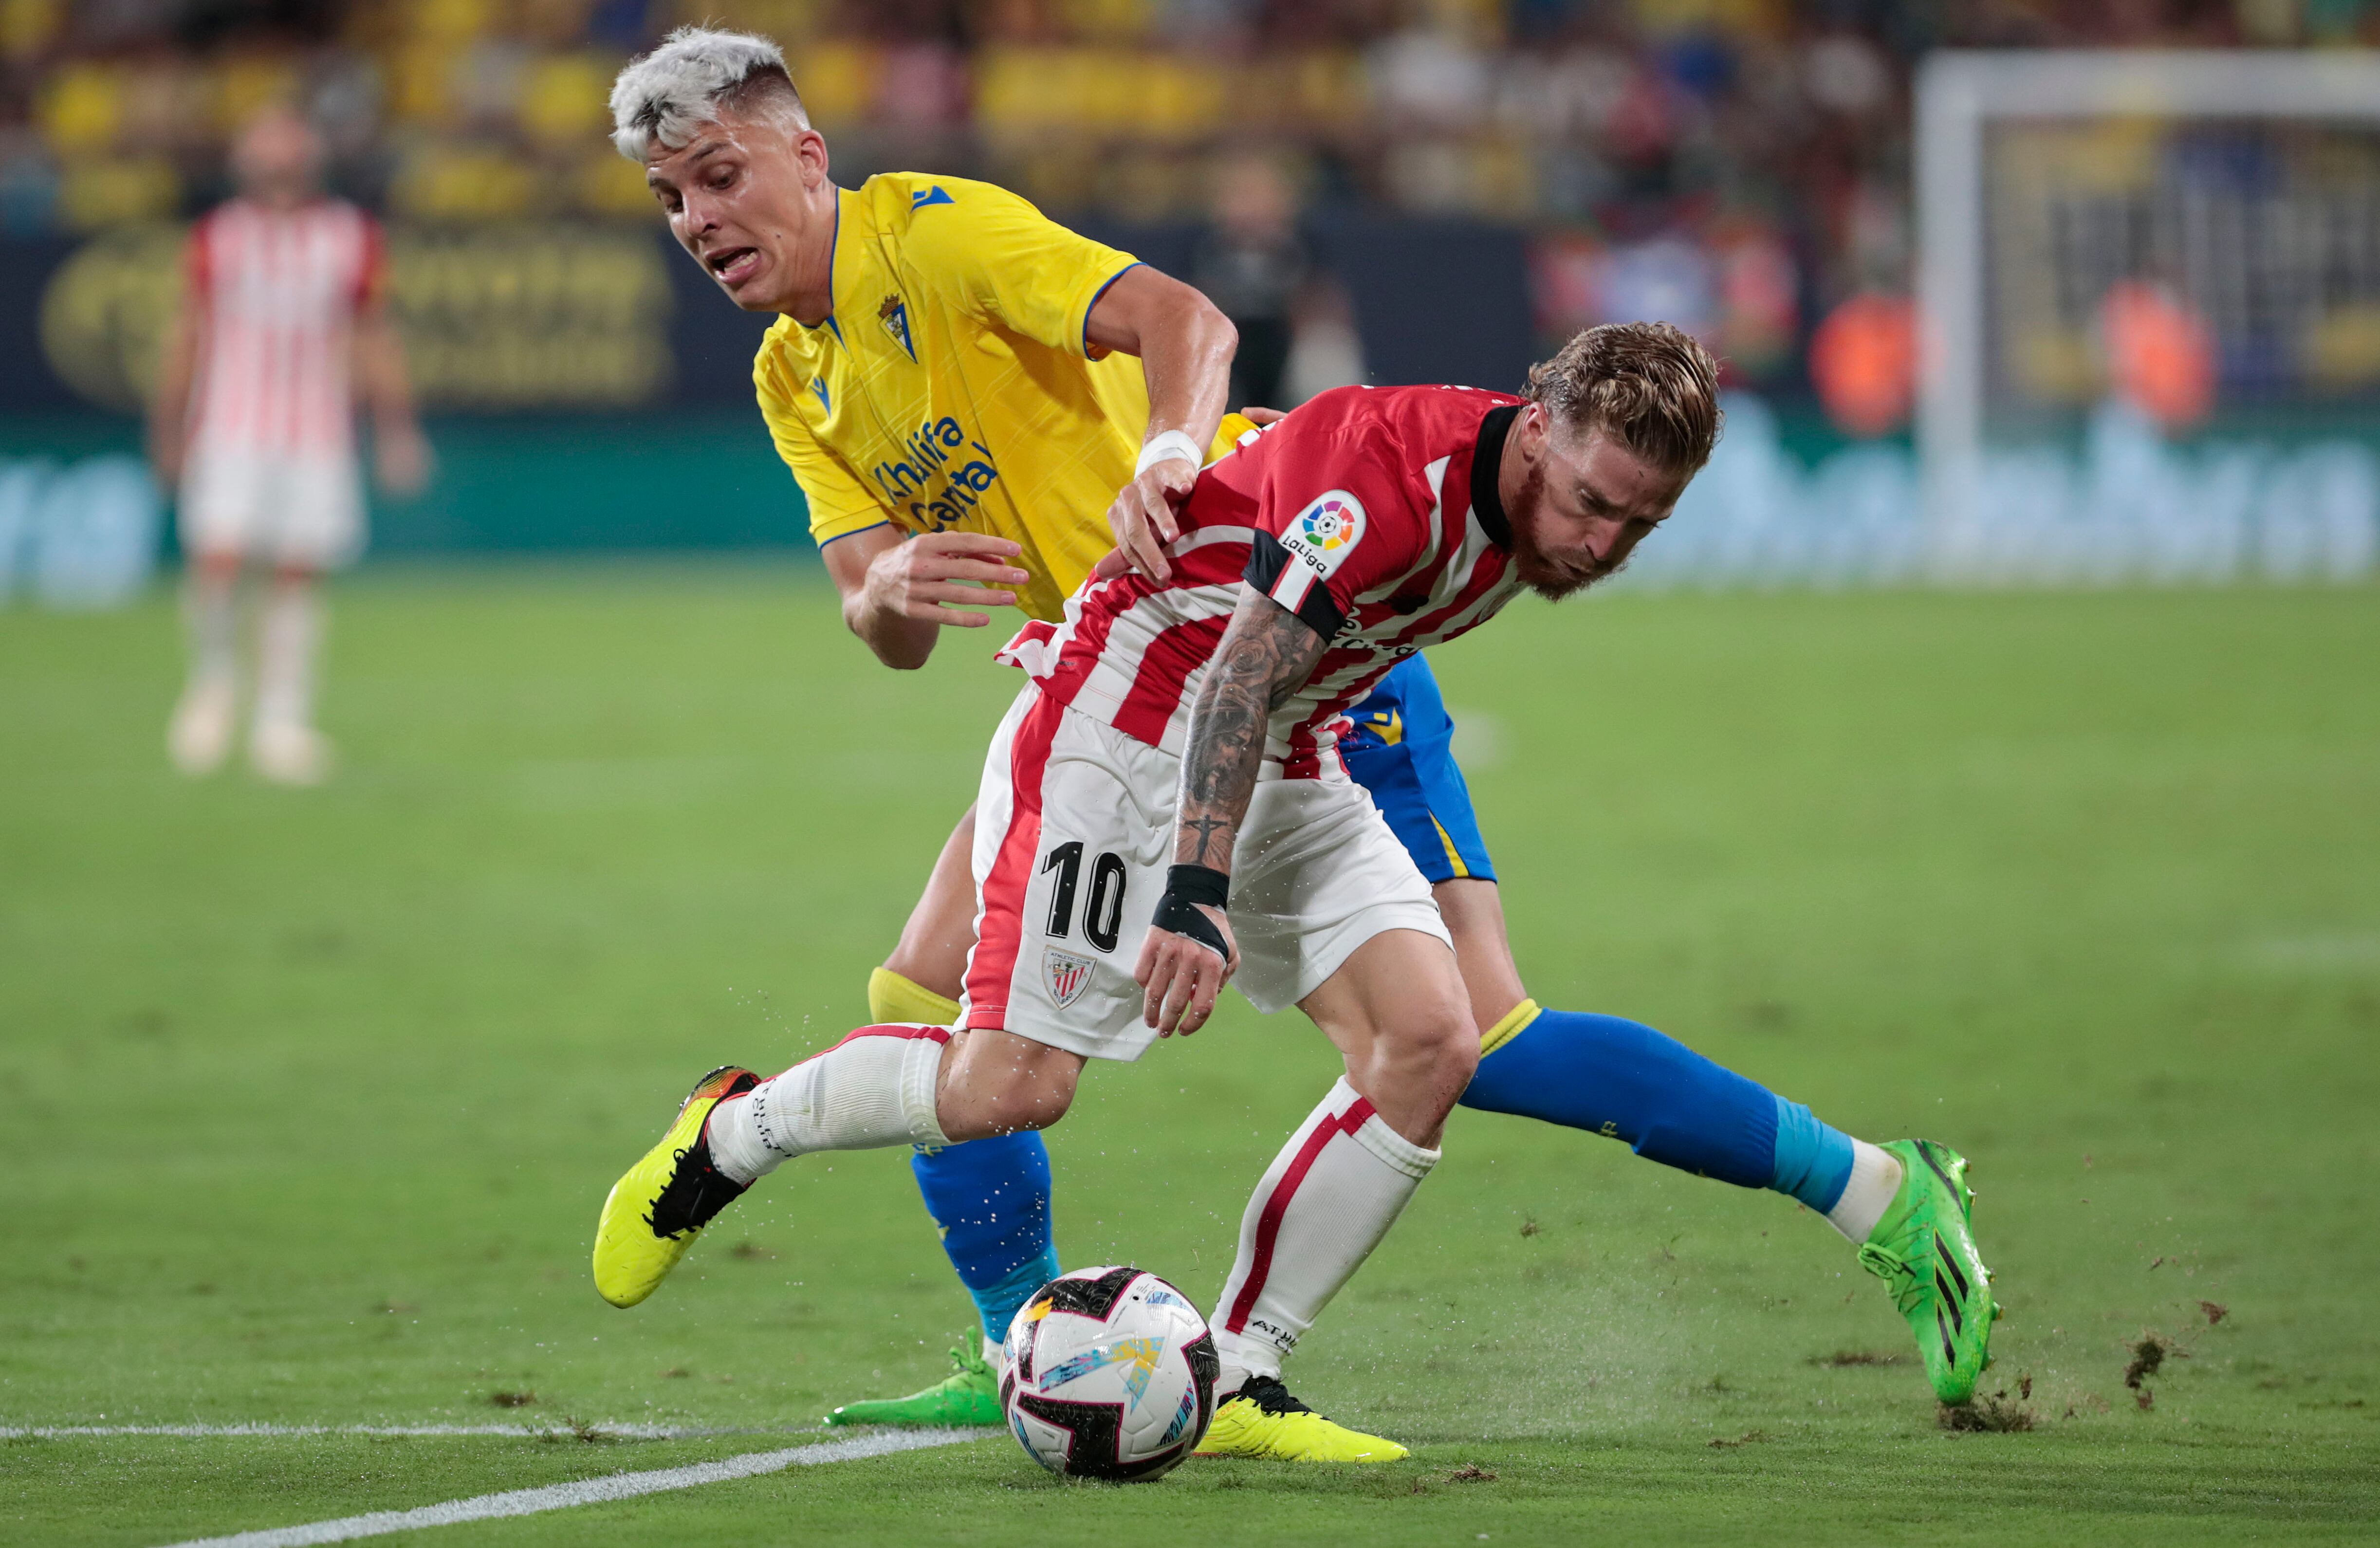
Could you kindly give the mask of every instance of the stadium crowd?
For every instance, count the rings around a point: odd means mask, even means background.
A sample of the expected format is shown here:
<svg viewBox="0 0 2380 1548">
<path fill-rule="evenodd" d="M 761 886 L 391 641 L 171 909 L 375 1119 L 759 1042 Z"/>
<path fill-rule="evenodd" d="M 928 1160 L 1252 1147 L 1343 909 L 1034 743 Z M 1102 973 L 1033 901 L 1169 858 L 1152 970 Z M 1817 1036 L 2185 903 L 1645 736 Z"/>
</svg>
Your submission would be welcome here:
<svg viewBox="0 0 2380 1548">
<path fill-rule="evenodd" d="M 1348 207 L 1520 223 L 1536 232 L 1536 303 L 1548 337 L 1604 317 L 1670 317 L 1718 348 L 1738 381 L 1766 385 L 1800 373 L 1815 331 L 1844 313 L 1820 356 L 1886 383 L 1853 418 L 1889 425 L 1909 262 L 1909 107 L 1915 60 L 1939 44 L 2287 44 L 2369 39 L 2380 27 L 2372 0 L 8 0 L 0 6 L 0 232 L 39 236 L 192 214 L 222 195 L 225 138 L 266 102 L 302 102 L 331 137 L 340 190 L 401 220 L 466 224 L 535 218 L 650 220 L 650 196 L 604 139 L 604 90 L 620 62 L 682 19 L 716 20 L 780 37 L 845 179 L 904 165 L 977 174 L 1007 184 L 1062 217 L 1161 223 L 1208 212 L 1222 166 L 1245 166 L 1251 150 L 1277 165 L 1299 208 Z"/>
</svg>

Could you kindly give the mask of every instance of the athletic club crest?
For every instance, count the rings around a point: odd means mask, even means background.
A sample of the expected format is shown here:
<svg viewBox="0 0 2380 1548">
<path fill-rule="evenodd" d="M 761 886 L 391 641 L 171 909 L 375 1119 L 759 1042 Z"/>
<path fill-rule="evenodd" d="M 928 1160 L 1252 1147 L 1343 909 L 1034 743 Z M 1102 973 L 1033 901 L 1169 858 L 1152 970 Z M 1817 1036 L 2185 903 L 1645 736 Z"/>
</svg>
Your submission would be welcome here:
<svg viewBox="0 0 2380 1548">
<path fill-rule="evenodd" d="M 1080 995 L 1090 980 L 1094 964 L 1093 961 L 1069 952 L 1045 947 L 1044 957 L 1045 981 L 1053 1003 L 1061 1009 L 1070 1006 Z"/>
<path fill-rule="evenodd" d="M 916 357 L 905 300 L 895 292 L 885 296 L 880 307 L 879 317 L 888 334 L 914 361 Z"/>
</svg>

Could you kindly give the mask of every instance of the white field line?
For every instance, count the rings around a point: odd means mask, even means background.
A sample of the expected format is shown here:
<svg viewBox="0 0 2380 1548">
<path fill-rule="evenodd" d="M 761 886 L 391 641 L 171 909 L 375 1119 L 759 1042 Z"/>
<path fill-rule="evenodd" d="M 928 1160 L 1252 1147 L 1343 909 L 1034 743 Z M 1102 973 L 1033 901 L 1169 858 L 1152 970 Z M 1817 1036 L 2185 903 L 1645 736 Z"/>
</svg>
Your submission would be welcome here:
<svg viewBox="0 0 2380 1548">
<path fill-rule="evenodd" d="M 515 1438 L 577 1438 L 579 1427 L 574 1424 L 466 1423 L 312 1425 L 261 1422 L 218 1424 L 0 1426 L 0 1439 L 152 1436 L 194 1438 L 333 1435 L 396 1436 L 496 1436 Z M 735 1435 L 808 1433 L 813 1427 L 697 1427 L 657 1425 L 648 1422 L 596 1422 L 583 1427 L 589 1439 L 665 1440 Z"/>
<path fill-rule="evenodd" d="M 184 1542 L 171 1548 L 298 1548 L 484 1519 L 528 1515 L 754 1477 L 794 1467 L 851 1460 L 981 1439 L 986 1432 L 979 1430 L 884 1431 L 851 1439 L 747 1455 L 680 1468 L 612 1475 L 572 1482 L 461 1499 L 408 1510 L 386 1511 L 289 1527 L 268 1529 Z"/>
</svg>

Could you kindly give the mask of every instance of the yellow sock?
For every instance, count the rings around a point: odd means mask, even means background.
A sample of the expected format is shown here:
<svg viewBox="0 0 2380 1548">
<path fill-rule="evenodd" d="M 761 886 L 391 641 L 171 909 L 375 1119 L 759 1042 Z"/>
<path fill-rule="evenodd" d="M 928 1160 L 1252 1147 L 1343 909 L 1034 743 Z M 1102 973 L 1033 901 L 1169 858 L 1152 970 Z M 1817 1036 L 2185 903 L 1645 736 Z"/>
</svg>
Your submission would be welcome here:
<svg viewBox="0 0 2380 1548">
<path fill-rule="evenodd" d="M 1534 999 L 1524 998 L 1482 1035 L 1481 1056 L 1485 1058 L 1517 1035 L 1541 1013 L 1541 1008 Z"/>
<path fill-rule="evenodd" d="M 959 1013 L 958 1003 L 880 965 L 871 971 L 868 998 L 871 1021 L 880 1023 L 907 1022 L 941 1026 L 954 1025 Z"/>
</svg>

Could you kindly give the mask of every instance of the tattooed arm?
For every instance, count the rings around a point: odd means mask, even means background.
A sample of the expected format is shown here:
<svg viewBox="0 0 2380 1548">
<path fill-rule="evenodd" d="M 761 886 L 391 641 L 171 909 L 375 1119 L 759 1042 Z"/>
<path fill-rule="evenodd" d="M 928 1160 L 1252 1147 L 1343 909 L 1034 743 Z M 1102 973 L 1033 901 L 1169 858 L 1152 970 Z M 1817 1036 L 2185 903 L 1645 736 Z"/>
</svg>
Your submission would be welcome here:
<svg viewBox="0 0 2380 1548">
<path fill-rule="evenodd" d="M 1236 838 L 1253 796 L 1272 712 L 1306 683 L 1327 644 L 1313 627 L 1258 590 L 1245 589 L 1193 705 L 1178 802 L 1174 875 L 1230 872 Z M 1144 1022 L 1165 1034 L 1195 1032 L 1209 1018 L 1216 997 L 1237 966 L 1237 954 L 1220 902 L 1190 894 L 1176 900 L 1177 884 L 1172 883 L 1144 943 L 1134 976 L 1145 987 Z M 1210 932 L 1185 919 L 1186 930 L 1163 926 L 1170 909 L 1195 909 L 1212 927 Z"/>
<path fill-rule="evenodd" d="M 1272 712 L 1306 683 L 1327 643 L 1313 628 L 1257 589 L 1246 587 L 1194 703 L 1182 770 L 1175 861 L 1230 872 L 1236 836 L 1253 795 Z"/>
</svg>

